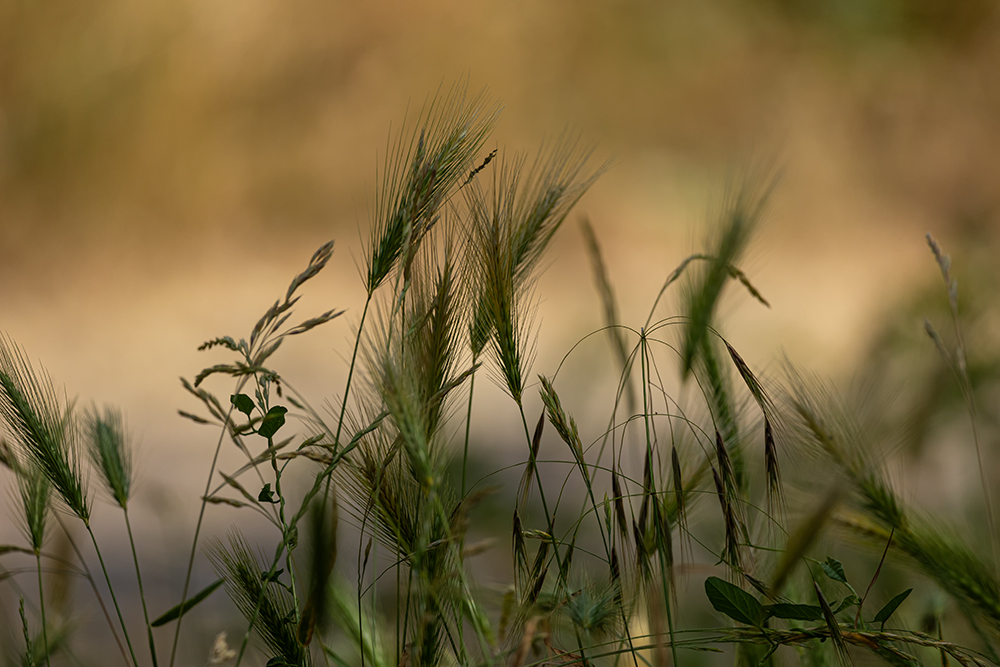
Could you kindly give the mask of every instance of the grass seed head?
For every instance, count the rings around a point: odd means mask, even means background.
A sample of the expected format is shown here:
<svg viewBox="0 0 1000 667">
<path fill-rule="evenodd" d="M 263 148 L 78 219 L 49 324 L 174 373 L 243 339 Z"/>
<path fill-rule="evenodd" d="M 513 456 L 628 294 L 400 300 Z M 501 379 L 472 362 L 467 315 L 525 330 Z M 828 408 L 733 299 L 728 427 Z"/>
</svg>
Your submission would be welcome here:
<svg viewBox="0 0 1000 667">
<path fill-rule="evenodd" d="M 118 409 L 106 406 L 101 413 L 94 407 L 85 415 L 84 424 L 87 437 L 88 451 L 93 466 L 99 473 L 107 491 L 120 507 L 126 510 L 133 483 L 133 462 L 132 449 L 122 412 Z"/>
<path fill-rule="evenodd" d="M 6 422 L 11 436 L 18 445 L 20 456 L 30 461 L 46 475 L 66 506 L 84 522 L 89 522 L 90 508 L 77 443 L 76 424 L 70 407 L 63 407 L 56 398 L 51 381 L 45 372 L 36 373 L 14 342 L 0 333 L 0 417 Z"/>
</svg>

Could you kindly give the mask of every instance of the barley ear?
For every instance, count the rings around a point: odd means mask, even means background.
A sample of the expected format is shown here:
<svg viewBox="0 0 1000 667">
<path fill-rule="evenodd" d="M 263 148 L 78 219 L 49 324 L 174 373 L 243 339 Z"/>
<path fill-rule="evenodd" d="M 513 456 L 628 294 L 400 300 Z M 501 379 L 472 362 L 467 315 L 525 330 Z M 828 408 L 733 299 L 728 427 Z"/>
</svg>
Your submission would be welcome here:
<svg viewBox="0 0 1000 667">
<path fill-rule="evenodd" d="M 123 415 L 119 409 L 107 407 L 100 413 L 95 407 L 87 413 L 84 420 L 89 456 L 94 467 L 99 473 L 107 491 L 121 508 L 126 509 L 131 492 L 133 480 L 133 457 Z"/>
<path fill-rule="evenodd" d="M 20 349 L 8 338 L 0 333 L 0 416 L 7 425 L 11 436 L 18 446 L 22 457 L 29 460 L 46 475 L 64 503 L 80 519 L 89 524 L 90 511 L 77 444 L 75 422 L 70 407 L 62 407 L 56 398 L 51 381 L 45 372 L 36 373 Z"/>
</svg>

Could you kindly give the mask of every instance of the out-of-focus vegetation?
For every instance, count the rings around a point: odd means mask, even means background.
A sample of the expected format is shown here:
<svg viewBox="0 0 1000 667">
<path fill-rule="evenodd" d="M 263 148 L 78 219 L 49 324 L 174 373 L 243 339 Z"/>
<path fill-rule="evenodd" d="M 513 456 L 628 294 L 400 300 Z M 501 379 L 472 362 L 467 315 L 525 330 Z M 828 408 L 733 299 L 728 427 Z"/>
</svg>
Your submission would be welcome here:
<svg viewBox="0 0 1000 667">
<path fill-rule="evenodd" d="M 82 419 L 11 339 L 0 338 L 0 413 L 6 430 L 0 460 L 16 483 L 15 515 L 26 544 L 2 546 L 0 556 L 34 559 L 33 566 L 2 569 L 19 599 L 23 646 L 12 640 L 9 651 L 23 666 L 82 661 L 65 592 L 46 595 L 45 578 L 88 581 L 124 664 L 175 664 L 179 649 L 205 643 L 205 626 L 182 635 L 182 623 L 223 585 L 244 620 L 232 648 L 222 627 L 206 657 L 208 664 L 250 661 L 254 645 L 269 667 L 338 664 L 456 665 L 617 664 L 621 659 L 658 665 L 706 662 L 704 654 L 731 645 L 738 666 L 794 659 L 805 665 L 853 664 L 856 652 L 897 665 L 917 665 L 929 657 L 979 667 L 996 664 L 1000 614 L 997 529 L 992 508 L 994 418 L 980 419 L 981 390 L 995 365 L 970 357 L 951 260 L 929 233 L 926 240 L 940 271 L 955 337 L 947 341 L 929 319 L 924 329 L 960 388 L 961 401 L 934 396 L 917 407 L 948 416 L 960 404 L 972 429 L 961 445 L 976 454 L 982 515 L 966 519 L 990 539 L 969 537 L 907 501 L 887 471 L 887 447 L 901 421 L 872 407 L 871 395 L 839 392 L 788 363 L 784 380 L 762 378 L 730 343 L 717 310 L 730 282 L 765 308 L 770 304 L 741 266 L 774 190 L 775 175 L 764 167 L 743 175 L 727 189 L 704 251 L 687 258 L 665 278 L 642 326 L 623 325 L 597 235 L 587 226 L 590 252 L 618 374 L 605 430 L 583 432 L 555 388 L 563 363 L 552 373 L 533 376 L 537 274 L 549 245 L 574 206 L 608 166 L 590 165 L 590 152 L 568 134 L 532 159 L 483 151 L 500 111 L 485 93 L 469 97 L 462 84 L 438 95 L 392 139 L 380 173 L 360 272 L 364 300 L 343 392 L 321 411 L 272 366 L 274 356 L 287 340 L 339 319 L 345 311 L 333 309 L 290 326 L 301 287 L 327 268 L 334 242 L 322 245 L 245 338 L 220 335 L 198 349 L 232 356 L 181 382 L 199 407 L 179 414 L 218 433 L 177 604 L 151 614 L 129 513 L 135 477 L 131 439 L 120 410 L 92 408 Z M 501 491 L 489 484 L 503 468 L 476 475 L 475 380 L 486 375 L 507 395 L 487 406 L 521 424 L 520 482 L 500 497 L 513 505 L 510 524 L 488 530 L 510 540 L 509 575 L 484 576 L 467 562 L 495 544 L 473 540 L 479 502 Z M 126 613 L 96 532 L 92 482 L 123 511 L 145 633 Z M 255 548 L 235 524 L 225 539 L 204 537 L 206 511 L 221 505 L 266 520 L 269 535 Z M 217 580 L 198 590 L 191 579 L 205 541 Z M 356 567 L 338 568 L 342 514 L 347 516 Z M 846 558 L 829 537 L 845 534 L 878 560 Z M 70 518 L 88 533 L 100 576 L 65 524 Z M 71 559 L 45 548 L 54 511 Z M 230 442 L 245 460 L 236 470 L 220 470 L 220 451 Z M 664 316 L 664 295 L 680 289 L 679 312 Z M 228 401 L 206 388 L 218 377 L 230 378 Z M 919 424 L 908 432 L 911 450 L 923 444 L 929 430 Z M 286 421 L 296 412 L 308 434 L 287 436 Z M 797 485 L 783 480 L 789 463 L 800 468 Z M 684 583 L 701 580 L 704 596 L 691 594 Z M 34 573 L 36 597 L 18 582 Z M 675 363 L 679 390 L 663 380 Z M 935 389 L 941 378 L 933 373 L 922 381 Z M 872 570 L 867 586 L 852 572 Z M 908 613 L 898 611 L 918 587 Z M 576 346 L 563 361 L 575 364 Z"/>
<path fill-rule="evenodd" d="M 812 557 L 841 559 L 860 598 L 887 542 L 893 543 L 872 595 L 886 597 L 913 586 L 914 594 L 899 611 L 907 626 L 980 648 L 992 641 L 988 604 L 933 571 L 942 562 L 966 563 L 993 553 L 983 490 L 996 482 L 998 368 L 997 209 L 1000 175 L 1000 90 L 993 82 L 1000 60 L 1000 26 L 993 2 L 952 2 L 733 0 L 701 2 L 419 4 L 243 3 L 35 3 L 0 1 L 0 326 L 86 395 L 124 402 L 145 427 L 152 471 L 172 471 L 196 452 L 196 437 L 162 417 L 176 394 L 167 379 L 193 362 L 173 352 L 228 320 L 230 301 L 248 304 L 306 243 L 334 236 L 363 264 L 367 255 L 354 244 L 369 192 L 385 185 L 369 175 L 386 156 L 385 131 L 409 99 L 409 119 L 441 82 L 467 75 L 473 87 L 487 82 L 508 107 L 480 158 L 496 147 L 530 145 L 570 124 L 614 156 L 614 164 L 583 199 L 600 246 L 620 323 L 641 324 L 664 275 L 685 257 L 690 224 L 723 166 L 763 154 L 784 167 L 777 194 L 742 269 L 773 307 L 762 311 L 752 299 L 723 302 L 720 330 L 767 383 L 778 380 L 778 349 L 809 350 L 794 361 L 836 373 L 839 390 L 806 380 L 795 386 L 851 422 L 841 427 L 880 456 L 840 462 L 841 489 L 823 503 L 816 493 L 830 478 L 823 430 L 811 430 L 820 459 L 805 457 L 785 473 L 786 529 L 822 524 Z M 583 276 L 584 251 L 575 232 L 554 238 L 553 270 L 538 282 L 548 316 L 536 366 L 548 374 L 582 329 L 560 330 L 556 321 L 600 327 L 600 312 Z M 187 541 L 198 498 L 159 475 L 148 475 L 129 507 L 161 522 L 138 521 L 138 554 L 159 563 L 147 584 L 160 608 L 177 599 L 176 558 L 154 544 Z M 599 434 L 595 407 L 615 384 L 598 381 L 618 363 L 591 341 L 584 369 L 570 362 L 546 399 L 559 434 L 573 440 L 566 414 L 577 413 L 585 446 Z M 710 504 L 726 494 L 768 507 L 766 467 L 749 462 L 737 490 L 718 493 L 708 470 L 716 444 L 707 437 L 708 452 L 678 462 L 693 469 Z M 617 594 L 594 577 L 562 616 L 567 634 L 621 632 L 625 625 L 591 612 Z M 956 256 L 961 329 L 953 329 L 948 297 L 920 239 L 930 228 Z M 91 594 L 60 571 L 44 570 L 50 613 L 70 617 L 75 600 Z M 325 271 L 338 277 L 333 300 L 360 328 L 364 296 L 340 294 L 355 269 L 345 253 Z M 680 579 L 710 574 L 710 552 L 732 563 L 751 549 L 736 539 L 678 564 Z M 43 477 L 27 475 L 16 487 L 33 549 Z M 736 387 L 707 384 L 703 423 L 747 418 L 722 402 Z M 233 580 L 256 555 L 238 537 L 212 553 Z M 472 449 L 467 460 L 433 461 L 473 480 L 502 465 Z M 526 429 L 490 412 L 478 441 L 504 444 Z M 699 583 L 677 601 L 703 627 L 714 626 Z M 479 527 L 510 519 L 506 497 L 481 499 Z M 528 538 L 550 545 L 552 559 L 561 547 L 530 502 Z M 339 347 L 344 367 L 320 379 L 327 396 L 344 388 L 351 353 Z M 615 513 L 607 530 L 626 528 L 617 556 L 639 547 L 632 524 Z M 625 465 L 612 499 L 650 487 Z M 340 592 L 330 611 L 348 629 L 353 594 Z M 691 367 L 695 378 L 729 362 L 723 350 Z M 891 502 L 905 504 L 910 532 L 893 532 Z M 378 658 L 373 628 L 355 637 L 367 661 Z M 215 625 L 233 627 L 213 596 L 202 608 Z M 965 542 L 920 517 L 925 510 L 958 527 Z M 679 380 L 666 377 L 631 388 L 671 393 Z M 636 633 L 663 634 L 656 618 L 637 615 Z M 583 476 L 607 474 L 612 464 L 584 457 Z M 53 625 L 46 641 L 62 648 L 72 627 Z M 309 351 L 299 368 L 318 374 L 326 358 Z M 979 455 L 970 442 L 969 396 L 974 398 Z M 964 332 L 967 381 L 958 372 L 958 331 Z M 17 630 L 16 600 L 6 591 L 4 617 Z M 721 635 L 742 643 L 761 640 L 755 629 Z M 929 319 L 947 354 L 938 354 L 922 323 Z M 68 561 L 76 557 L 61 537 L 49 548 Z M 133 567 L 123 534 L 113 557 Z M 841 550 L 837 541 L 861 536 L 865 548 Z M 199 558 L 194 579 L 208 584 L 208 565 Z M 665 458 L 662 492 L 677 483 Z M 209 327 L 194 318 L 200 308 L 218 317 Z M 38 623 L 28 591 L 27 623 L 34 632 Z M 132 630 L 141 663 L 145 638 Z M 789 597 L 814 605 L 808 589 Z M 508 567 L 493 550 L 489 568 Z M 142 612 L 135 595 L 127 623 Z M 690 362 L 705 352 L 689 341 Z M 299 622 L 313 612 L 293 604 Z M 94 425 L 115 420 L 94 411 Z M 808 638 L 773 635 L 777 643 Z M 634 414 L 653 416 L 636 401 Z"/>
</svg>

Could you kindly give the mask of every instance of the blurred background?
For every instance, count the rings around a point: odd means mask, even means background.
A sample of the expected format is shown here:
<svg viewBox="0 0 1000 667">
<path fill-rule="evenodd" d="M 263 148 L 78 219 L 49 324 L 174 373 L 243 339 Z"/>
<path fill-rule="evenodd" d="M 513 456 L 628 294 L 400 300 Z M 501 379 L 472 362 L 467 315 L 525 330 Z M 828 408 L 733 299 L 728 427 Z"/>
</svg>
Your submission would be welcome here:
<svg viewBox="0 0 1000 667">
<path fill-rule="evenodd" d="M 957 392 L 922 327 L 927 316 L 946 334 L 950 326 L 945 289 L 923 236 L 931 231 L 954 258 L 975 381 L 986 389 L 985 420 L 996 416 L 998 233 L 1000 229 L 1000 21 L 993 0 L 672 0 L 506 0 L 391 2 L 114 0 L 0 0 L 0 327 L 82 405 L 121 405 L 140 446 L 136 511 L 152 587 L 177 595 L 177 544 L 188 544 L 216 435 L 177 416 L 176 409 L 196 409 L 177 381 L 227 358 L 195 347 L 216 335 L 244 336 L 318 246 L 332 238 L 338 243 L 328 270 L 308 286 L 298 312 L 305 317 L 332 308 L 348 308 L 346 316 L 284 347 L 274 361 L 288 381 L 318 405 L 342 390 L 363 293 L 358 271 L 376 175 L 389 136 L 437 90 L 463 78 L 472 92 L 485 86 L 505 107 L 487 150 L 530 151 L 569 127 L 595 146 L 595 162 L 613 161 L 560 231 L 538 288 L 540 333 L 534 372 L 551 374 L 572 344 L 603 324 L 578 219 L 586 214 L 598 234 L 626 324 L 641 326 L 665 275 L 701 245 L 728 173 L 759 160 L 779 164 L 781 180 L 743 269 L 772 305 L 769 310 L 733 289 L 722 312 L 723 332 L 755 370 L 779 376 L 782 356 L 843 384 L 874 377 L 916 434 L 900 469 L 915 499 L 933 508 L 966 513 L 969 481 L 979 478 L 971 448 L 945 457 L 926 442 L 965 438 Z M 563 399 L 585 431 L 606 421 L 607 396 L 589 391 L 596 372 L 612 379 L 613 365 L 602 339 L 566 368 Z M 99 530 L 123 547 L 117 516 L 109 510 L 95 520 Z M 220 534 L 236 515 L 221 509 L 210 513 L 210 532 Z M 0 521 L 0 542 L 19 541 L 13 521 Z M 505 425 L 516 412 L 487 417 Z"/>
</svg>

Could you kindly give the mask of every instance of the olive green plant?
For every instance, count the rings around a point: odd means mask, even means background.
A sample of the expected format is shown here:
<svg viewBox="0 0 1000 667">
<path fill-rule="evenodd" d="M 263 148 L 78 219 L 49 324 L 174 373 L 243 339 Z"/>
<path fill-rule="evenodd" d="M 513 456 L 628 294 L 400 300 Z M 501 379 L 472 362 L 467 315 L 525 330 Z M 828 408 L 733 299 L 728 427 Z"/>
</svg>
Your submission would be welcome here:
<svg viewBox="0 0 1000 667">
<path fill-rule="evenodd" d="M 582 339 L 556 368 L 533 374 L 537 276 L 554 235 L 607 165 L 593 163 L 591 150 L 567 133 L 531 157 L 483 151 L 500 109 L 485 92 L 470 97 L 461 85 L 435 98 L 387 144 L 359 276 L 364 300 L 344 386 L 320 411 L 271 365 L 274 353 L 290 338 L 343 318 L 336 308 L 290 326 L 301 288 L 333 260 L 333 242 L 321 246 L 245 337 L 219 336 L 199 348 L 221 358 L 182 384 L 199 406 L 180 415 L 218 431 L 176 605 L 151 618 L 128 512 L 134 481 L 131 440 L 122 414 L 113 407 L 76 412 L 12 340 L 0 336 L 0 412 L 7 436 L 0 457 L 17 481 L 14 501 L 27 546 L 2 546 L 0 554 L 30 554 L 38 586 L 37 605 L 20 591 L 24 666 L 76 659 L 67 630 L 46 617 L 43 571 L 69 571 L 90 581 L 126 665 L 147 664 L 146 652 L 132 645 L 138 622 L 126 624 L 89 520 L 95 504 L 87 483 L 95 480 L 124 515 L 151 664 L 178 665 L 184 620 L 223 587 L 244 621 L 232 647 L 221 633 L 208 654 L 208 664 L 323 665 L 384 667 L 703 664 L 705 652 L 733 644 L 736 664 L 766 667 L 778 657 L 808 665 L 850 664 L 861 651 L 898 665 L 922 665 L 933 653 L 966 666 L 997 664 L 1000 600 L 995 558 L 985 558 L 967 541 L 907 504 L 888 480 L 880 448 L 849 399 L 793 368 L 783 382 L 762 378 L 727 337 L 717 313 L 728 288 L 736 285 L 763 308 L 769 304 L 740 266 L 777 181 L 768 168 L 731 183 L 703 249 L 666 276 L 641 327 L 623 323 L 597 233 L 583 226 L 606 326 Z M 473 479 L 471 463 L 480 441 L 473 424 L 474 382 L 483 373 L 507 396 L 492 411 L 510 416 L 523 455 L 517 492 L 508 494 L 510 572 L 502 592 L 484 585 L 470 559 L 490 546 L 468 539 L 493 478 Z M 559 375 L 606 331 L 618 377 L 604 430 L 577 423 Z M 76 516 L 88 530 L 117 616 L 108 613 L 82 551 L 73 562 L 45 550 L 53 515 L 71 540 L 59 513 Z M 945 640 L 939 613 L 932 631 L 913 629 L 910 594 L 935 585 L 950 596 L 970 632 Z M 203 538 L 204 517 L 217 504 L 259 514 L 273 531 L 269 542 L 253 546 L 236 525 L 223 537 Z M 941 248 L 930 243 L 946 279 L 958 334 L 957 353 L 927 328 L 954 366 L 976 424 L 975 388 L 966 372 L 956 293 Z M 808 492 L 784 481 L 783 466 L 818 459 L 838 482 L 809 495 L 794 512 L 784 499 Z M 853 535 L 879 562 L 870 574 L 827 553 L 831 535 Z M 192 573 L 201 555 L 210 561 L 218 580 L 195 592 Z M 222 473 L 218 457 L 228 441 L 246 458 L 238 469 Z M 173 625 L 170 651 L 155 641 L 155 628 Z M 885 583 L 888 570 L 914 583 L 904 590 Z M 356 544 L 356 560 L 339 558 L 345 538 Z M 677 290 L 677 312 L 663 317 L 671 290 Z M 704 585 L 693 597 L 682 582 L 694 577 Z M 14 586 L 22 571 L 2 570 Z"/>
</svg>

